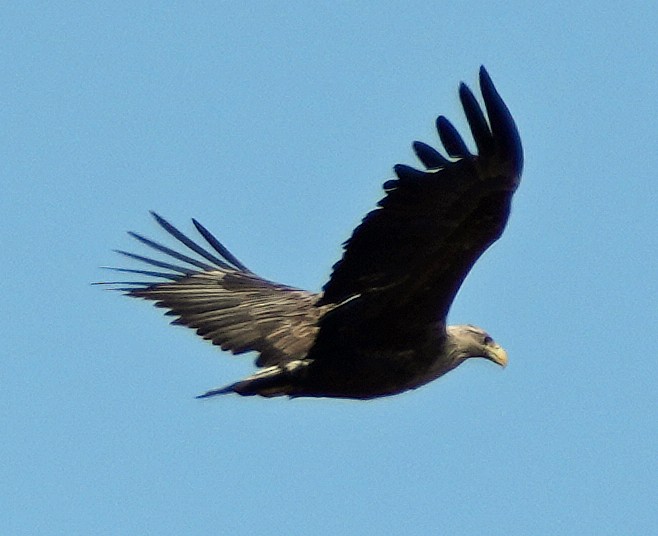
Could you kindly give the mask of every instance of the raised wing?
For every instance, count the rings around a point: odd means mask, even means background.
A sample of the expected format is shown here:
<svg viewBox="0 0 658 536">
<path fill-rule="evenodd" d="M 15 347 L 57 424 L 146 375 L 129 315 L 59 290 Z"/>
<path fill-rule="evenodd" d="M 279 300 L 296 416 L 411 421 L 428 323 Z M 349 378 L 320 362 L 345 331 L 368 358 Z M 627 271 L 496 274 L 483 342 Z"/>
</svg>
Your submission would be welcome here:
<svg viewBox="0 0 658 536">
<path fill-rule="evenodd" d="M 315 340 L 318 319 L 329 307 L 316 307 L 319 295 L 264 280 L 251 272 L 197 221 L 193 220 L 195 227 L 215 252 L 210 252 L 193 241 L 157 214 L 152 213 L 156 220 L 167 232 L 196 254 L 193 258 L 135 233 L 129 233 L 140 242 L 176 260 L 175 264 L 123 251 L 119 253 L 158 268 L 160 271 L 113 268 L 119 271 L 162 279 L 166 282 L 121 282 L 114 285 L 131 296 L 153 300 L 156 306 L 170 309 L 166 314 L 178 317 L 171 323 L 184 325 L 197 330 L 197 334 L 226 350 L 236 354 L 252 351 L 261 353 L 256 362 L 257 366 L 268 366 L 304 357 Z"/>
<path fill-rule="evenodd" d="M 346 243 L 343 258 L 335 265 L 330 279 L 324 288 L 321 304 L 339 303 L 354 296 L 370 297 L 386 306 L 386 314 L 395 315 L 403 310 L 407 321 L 444 320 L 456 293 L 468 272 L 479 257 L 501 234 L 508 219 L 512 196 L 519 183 L 523 162 L 522 147 L 517 129 L 509 111 L 497 92 L 483 66 L 480 70 L 480 85 L 486 111 L 486 117 L 473 94 L 465 84 L 461 84 L 459 94 L 477 149 L 477 155 L 472 155 L 453 125 L 442 116 L 437 119 L 437 129 L 448 158 L 422 142 L 414 142 L 414 151 L 428 170 L 422 171 L 403 165 L 394 166 L 397 178 L 384 183 L 386 195 L 378 204 L 378 208 L 368 214 Z"/>
</svg>

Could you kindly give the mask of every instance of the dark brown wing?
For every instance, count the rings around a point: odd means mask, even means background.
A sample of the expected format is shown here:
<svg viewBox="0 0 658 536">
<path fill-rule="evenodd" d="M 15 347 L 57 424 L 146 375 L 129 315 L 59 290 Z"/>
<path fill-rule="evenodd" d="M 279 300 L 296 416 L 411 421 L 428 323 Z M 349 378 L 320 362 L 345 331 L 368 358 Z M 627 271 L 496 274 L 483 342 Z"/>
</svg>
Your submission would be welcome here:
<svg viewBox="0 0 658 536">
<path fill-rule="evenodd" d="M 368 214 L 346 243 L 343 257 L 335 266 L 319 303 L 338 303 L 357 295 L 383 298 L 391 315 L 396 315 L 396 306 L 407 315 L 411 310 L 417 316 L 406 321 L 444 320 L 457 291 L 468 272 L 479 257 L 501 234 L 509 217 L 511 198 L 519 183 L 523 160 L 520 138 L 512 117 L 496 90 L 484 67 L 480 71 L 480 85 L 486 110 L 486 117 L 467 85 L 461 84 L 459 94 L 477 149 L 477 155 L 471 155 L 466 145 L 450 122 L 442 116 L 437 119 L 437 128 L 448 158 L 421 142 L 414 143 L 415 151 L 427 170 L 421 171 L 400 164 L 394 168 L 398 178 L 383 184 L 387 195 L 378 203 L 378 208 Z"/>
<path fill-rule="evenodd" d="M 158 215 L 152 214 L 166 231 L 195 253 L 199 258 L 188 256 L 135 233 L 129 233 L 139 241 L 179 262 L 174 264 L 122 251 L 118 252 L 165 271 L 114 269 L 163 279 L 167 282 L 122 282 L 115 285 L 128 285 L 118 288 L 131 296 L 155 301 L 156 306 L 170 309 L 166 314 L 178 317 L 171 323 L 185 325 L 196 330 L 197 334 L 226 350 L 237 354 L 249 351 L 259 352 L 257 366 L 268 366 L 304 357 L 316 338 L 318 319 L 328 307 L 316 307 L 318 295 L 264 280 L 251 272 L 197 221 L 193 220 L 197 229 L 216 253 L 212 253 L 198 245 Z"/>
</svg>

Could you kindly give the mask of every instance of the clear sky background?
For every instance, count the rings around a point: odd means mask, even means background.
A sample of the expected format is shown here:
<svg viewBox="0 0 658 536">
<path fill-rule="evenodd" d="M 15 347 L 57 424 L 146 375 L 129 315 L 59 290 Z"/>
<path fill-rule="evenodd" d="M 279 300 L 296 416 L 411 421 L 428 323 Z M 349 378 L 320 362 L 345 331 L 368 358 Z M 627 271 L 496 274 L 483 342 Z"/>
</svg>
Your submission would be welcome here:
<svg viewBox="0 0 658 536">
<path fill-rule="evenodd" d="M 0 375 L 0 533 L 10 535 L 140 534 L 581 535 L 651 534 L 658 524 L 658 307 L 658 128 L 658 13 L 655 2 L 242 2 L 5 2 L 0 10 L 0 201 L 2 357 Z M 484 63 L 518 123 L 525 150 L 525 171 L 506 233 L 478 262 L 451 308 L 450 322 L 481 324 L 510 352 L 507 370 L 475 359 L 421 390 L 370 402 L 225 397 L 201 402 L 193 396 L 246 375 L 253 368 L 251 356 L 225 355 L 184 328 L 171 328 L 158 309 L 88 284 L 112 277 L 98 267 L 125 264 L 111 249 L 145 250 L 123 232 L 130 229 L 165 240 L 147 211 L 156 210 L 188 232 L 195 216 L 220 237 L 251 269 L 269 279 L 312 290 L 321 288 L 352 229 L 376 203 L 395 163 L 415 164 L 411 141 L 438 143 L 433 119 L 441 112 L 466 128 L 456 91 L 462 79 L 475 90 L 479 65 Z"/>
</svg>

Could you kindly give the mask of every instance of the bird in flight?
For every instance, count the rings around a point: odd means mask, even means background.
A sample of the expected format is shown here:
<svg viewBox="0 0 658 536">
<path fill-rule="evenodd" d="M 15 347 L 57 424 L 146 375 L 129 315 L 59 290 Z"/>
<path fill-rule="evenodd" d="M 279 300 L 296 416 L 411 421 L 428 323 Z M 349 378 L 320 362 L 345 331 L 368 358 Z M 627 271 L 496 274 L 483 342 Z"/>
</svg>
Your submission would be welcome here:
<svg viewBox="0 0 658 536">
<path fill-rule="evenodd" d="M 197 334 L 231 353 L 257 352 L 257 372 L 239 381 L 204 393 L 199 398 L 230 393 L 244 395 L 370 399 L 413 390 L 447 373 L 471 357 L 481 357 L 505 367 L 508 354 L 484 329 L 471 325 L 446 325 L 448 311 L 462 282 L 478 258 L 501 235 L 509 216 L 512 197 L 520 182 L 523 160 L 520 138 L 512 117 L 485 69 L 480 69 L 479 80 L 484 109 L 467 86 L 460 84 L 459 95 L 477 151 L 473 155 L 453 125 L 442 115 L 435 121 L 444 154 L 418 140 L 412 145 L 425 170 L 399 164 L 394 167 L 396 178 L 384 182 L 385 195 L 353 232 L 321 293 L 313 293 L 263 279 L 247 268 L 195 219 L 193 223 L 205 245 L 195 242 L 159 215 L 152 213 L 159 225 L 180 244 L 176 250 L 136 233 L 130 233 L 135 239 L 159 253 L 163 260 L 123 251 L 118 252 L 150 266 L 146 269 L 114 268 L 122 272 L 146 276 L 147 282 L 134 281 L 111 283 L 129 296 L 150 300 L 174 317 L 173 323 L 195 329 Z"/>
</svg>

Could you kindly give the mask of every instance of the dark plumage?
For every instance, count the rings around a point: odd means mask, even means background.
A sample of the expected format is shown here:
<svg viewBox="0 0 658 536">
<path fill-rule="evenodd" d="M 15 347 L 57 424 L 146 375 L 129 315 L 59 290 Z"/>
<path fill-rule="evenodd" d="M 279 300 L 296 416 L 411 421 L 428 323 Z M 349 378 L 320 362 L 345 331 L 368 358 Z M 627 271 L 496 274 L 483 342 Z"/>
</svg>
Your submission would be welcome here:
<svg viewBox="0 0 658 536">
<path fill-rule="evenodd" d="M 459 93 L 478 153 L 473 156 L 452 124 L 442 116 L 437 119 L 437 129 L 447 157 L 421 141 L 412 145 L 426 171 L 399 164 L 394 168 L 397 178 L 384 183 L 385 196 L 352 234 L 321 293 L 312 293 L 267 281 L 252 273 L 195 219 L 194 225 L 209 247 L 199 246 L 154 212 L 158 224 L 196 255 L 186 255 L 132 232 L 133 238 L 173 259 L 167 262 L 120 251 L 159 270 L 118 270 L 164 280 L 160 282 L 131 282 L 114 284 L 131 296 L 151 300 L 177 318 L 172 322 L 194 328 L 200 336 L 233 353 L 258 352 L 256 366 L 264 368 L 240 382 L 208 392 L 201 397 L 234 392 L 242 395 L 338 397 L 365 399 L 394 394 L 429 383 L 471 357 L 484 357 L 504 366 L 508 356 L 482 329 L 472 326 L 446 326 L 446 315 L 459 287 L 476 260 L 500 236 L 508 220 L 512 196 L 519 183 L 523 158 L 520 140 L 514 121 L 484 68 L 480 69 L 480 83 L 486 115 L 467 86 L 461 83 Z"/>
</svg>

